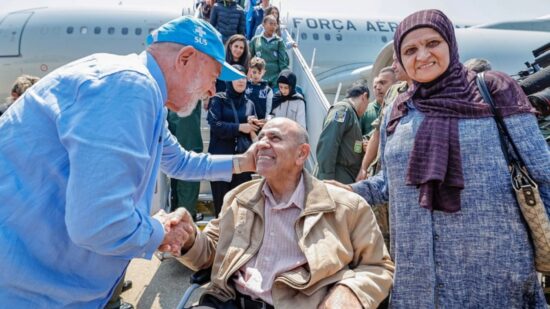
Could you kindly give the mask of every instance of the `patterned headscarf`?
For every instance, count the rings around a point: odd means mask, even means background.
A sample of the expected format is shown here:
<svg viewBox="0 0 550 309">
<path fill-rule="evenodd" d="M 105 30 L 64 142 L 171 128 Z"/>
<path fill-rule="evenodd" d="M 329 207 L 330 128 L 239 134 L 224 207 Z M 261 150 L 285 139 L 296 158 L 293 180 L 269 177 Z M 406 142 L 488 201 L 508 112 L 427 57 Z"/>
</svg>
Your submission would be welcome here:
<svg viewBox="0 0 550 309">
<path fill-rule="evenodd" d="M 460 193 L 464 186 L 458 128 L 458 120 L 464 118 L 480 118 L 493 116 L 488 104 L 484 102 L 477 88 L 475 72 L 469 71 L 459 62 L 458 48 L 452 22 L 440 10 L 423 10 L 411 14 L 400 23 L 394 35 L 394 50 L 402 66 L 401 47 L 404 37 L 412 31 L 421 28 L 429 27 L 438 32 L 448 44 L 450 60 L 449 66 L 445 72 L 434 80 L 426 83 L 413 82 L 413 87 L 396 99 L 387 128 L 388 136 L 394 132 L 400 120 L 408 112 L 406 102 L 412 100 L 413 105 L 426 116 L 419 127 L 409 159 L 406 183 L 420 188 L 419 201 L 420 206 L 432 210 L 439 210 L 447 212 L 455 212 L 460 210 Z M 486 79 L 499 113 L 503 117 L 518 113 L 533 112 L 532 108 L 517 83 L 504 73 L 496 72 L 486 72 Z"/>
</svg>

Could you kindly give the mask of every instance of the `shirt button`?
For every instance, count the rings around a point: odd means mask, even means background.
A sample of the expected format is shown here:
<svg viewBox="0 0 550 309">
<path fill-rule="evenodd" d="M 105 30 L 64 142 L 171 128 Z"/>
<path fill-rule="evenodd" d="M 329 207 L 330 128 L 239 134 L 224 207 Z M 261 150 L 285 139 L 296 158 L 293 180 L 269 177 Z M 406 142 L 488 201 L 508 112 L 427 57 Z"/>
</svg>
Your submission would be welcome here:
<svg viewBox="0 0 550 309">
<path fill-rule="evenodd" d="M 274 232 L 270 232 L 270 236 L 275 236 L 275 233 Z"/>
<path fill-rule="evenodd" d="M 436 266 L 441 266 L 441 262 L 436 262 Z"/>
<path fill-rule="evenodd" d="M 438 235 L 434 235 L 434 238 L 435 240 L 439 240 L 439 236 Z"/>
<path fill-rule="evenodd" d="M 438 288 L 442 289 L 444 286 L 444 284 L 440 283 L 439 285 L 438 283 Z"/>
</svg>

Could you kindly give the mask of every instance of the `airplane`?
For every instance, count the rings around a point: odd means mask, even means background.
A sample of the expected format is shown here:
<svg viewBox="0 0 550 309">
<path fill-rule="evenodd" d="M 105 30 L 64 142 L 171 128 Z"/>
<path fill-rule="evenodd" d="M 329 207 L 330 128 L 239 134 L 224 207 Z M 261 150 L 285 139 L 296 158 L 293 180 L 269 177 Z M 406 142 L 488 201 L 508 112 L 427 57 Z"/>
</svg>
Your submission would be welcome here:
<svg viewBox="0 0 550 309">
<path fill-rule="evenodd" d="M 339 84 L 345 89 L 353 82 L 359 79 L 373 80 L 372 72 L 377 73 L 382 67 L 373 70 L 373 65 L 378 57 L 388 59 L 388 50 L 393 51 L 393 36 L 397 27 L 399 20 L 395 19 L 352 19 L 334 16 L 320 17 L 313 15 L 288 15 L 285 21 L 292 37 L 298 42 L 301 52 L 308 63 L 313 63 L 312 69 L 319 84 L 326 94 L 334 94 Z M 524 62 L 532 58 L 531 51 L 544 44 L 550 42 L 550 15 L 540 19 L 493 23 L 476 26 L 468 23 L 455 23 L 455 28 L 461 61 L 467 60 L 471 58 L 483 58 L 488 60 L 493 64 L 493 69 L 505 72 L 511 75 L 516 74 L 521 70 Z M 386 66 L 391 65 L 391 52 L 389 56 L 390 61 L 378 62 Z"/>
<path fill-rule="evenodd" d="M 42 77 L 61 65 L 96 52 L 107 52 L 121 54 L 139 52 L 145 48 L 145 39 L 149 32 L 165 22 L 184 14 L 193 14 L 193 9 L 175 10 L 146 10 L 126 7 L 106 8 L 97 7 L 89 8 L 38 7 L 10 12 L 0 16 L 0 99 L 6 97 L 15 78 L 23 73 Z M 286 14 L 282 11 L 282 21 L 295 40 L 325 94 L 334 94 L 341 82 L 343 89 L 357 79 L 370 79 L 374 63 L 378 55 L 391 41 L 399 20 L 394 18 L 350 18 L 334 14 L 330 15 L 291 13 Z M 508 30 L 527 26 L 530 21 L 525 21 L 519 25 L 498 23 L 486 25 L 487 29 L 475 27 L 467 23 L 457 23 L 457 35 L 462 55 L 473 55 L 490 60 L 495 69 L 511 74 L 518 71 L 532 49 L 550 41 L 550 33 L 547 29 L 550 17 L 531 22 L 544 31 Z"/>
<path fill-rule="evenodd" d="M 106 52 L 118 54 L 126 54 L 139 52 L 144 49 L 146 36 L 153 30 L 167 21 L 180 16 L 180 12 L 162 11 L 148 11 L 128 9 L 121 10 L 105 9 L 79 9 L 41 7 L 11 12 L 0 18 L 0 99 L 8 95 L 8 91 L 16 77 L 22 74 L 28 74 L 42 77 L 57 68 L 69 62 L 96 52 Z"/>
</svg>

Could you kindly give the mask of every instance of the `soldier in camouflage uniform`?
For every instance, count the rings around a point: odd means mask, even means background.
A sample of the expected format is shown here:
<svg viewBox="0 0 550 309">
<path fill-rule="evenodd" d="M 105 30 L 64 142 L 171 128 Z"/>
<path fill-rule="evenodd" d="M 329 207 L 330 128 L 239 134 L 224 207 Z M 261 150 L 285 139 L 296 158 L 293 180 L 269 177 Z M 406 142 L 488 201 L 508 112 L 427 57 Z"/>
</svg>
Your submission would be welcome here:
<svg viewBox="0 0 550 309">
<path fill-rule="evenodd" d="M 333 105 L 325 117 L 322 133 L 319 138 L 316 154 L 317 154 L 318 168 L 316 175 L 319 179 L 334 180 L 347 184 L 353 183 L 361 165 L 361 160 L 363 155 L 362 136 L 360 120 L 368 105 L 369 92 L 366 86 L 358 84 L 354 84 L 347 92 L 346 99 Z"/>
</svg>

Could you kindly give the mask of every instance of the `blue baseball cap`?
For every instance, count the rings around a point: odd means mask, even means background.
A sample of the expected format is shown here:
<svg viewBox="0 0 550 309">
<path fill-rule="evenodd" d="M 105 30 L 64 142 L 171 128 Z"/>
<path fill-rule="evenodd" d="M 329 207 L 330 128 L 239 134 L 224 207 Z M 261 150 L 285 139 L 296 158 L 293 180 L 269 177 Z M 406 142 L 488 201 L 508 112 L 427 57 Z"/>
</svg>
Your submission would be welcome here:
<svg viewBox="0 0 550 309">
<path fill-rule="evenodd" d="M 230 81 L 245 78 L 243 74 L 225 61 L 225 49 L 220 34 L 212 25 L 205 21 L 194 17 L 187 16 L 183 16 L 170 21 L 164 24 L 150 34 L 147 38 L 146 42 L 148 46 L 154 43 L 161 42 L 169 42 L 176 43 L 188 46 L 192 46 L 196 49 L 210 56 L 222 65 L 221 73 L 218 78 L 224 81 Z"/>
</svg>

